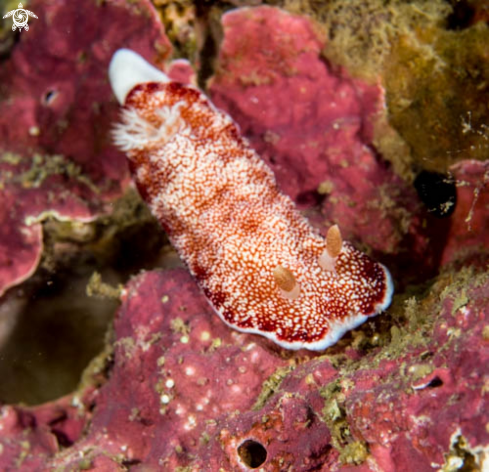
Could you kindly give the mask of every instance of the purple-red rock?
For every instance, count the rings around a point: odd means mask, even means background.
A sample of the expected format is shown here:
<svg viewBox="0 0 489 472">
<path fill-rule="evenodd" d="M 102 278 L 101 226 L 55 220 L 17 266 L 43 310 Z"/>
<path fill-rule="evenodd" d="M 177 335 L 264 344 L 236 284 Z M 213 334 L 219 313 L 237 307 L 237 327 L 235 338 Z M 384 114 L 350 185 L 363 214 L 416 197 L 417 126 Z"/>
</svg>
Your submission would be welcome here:
<svg viewBox="0 0 489 472">
<path fill-rule="evenodd" d="M 36 268 L 42 249 L 42 235 L 39 221 L 49 215 L 65 220 L 88 221 L 106 211 L 105 205 L 121 195 L 129 182 L 125 157 L 111 146 L 110 129 L 118 113 L 118 107 L 111 93 L 107 78 L 108 63 L 114 51 L 122 45 L 134 48 L 152 60 L 164 54 L 169 54 L 171 47 L 164 34 L 162 26 L 151 4 L 145 0 L 133 5 L 121 0 L 111 2 L 89 3 L 82 5 L 68 1 L 50 2 L 32 1 L 28 8 L 37 15 L 28 32 L 23 31 L 8 60 L 0 64 L 0 219 L 0 295 L 8 288 L 27 278 Z"/>
<path fill-rule="evenodd" d="M 443 272 L 425 294 L 396 301 L 389 313 L 374 319 L 321 355 L 307 352 L 286 352 L 263 338 L 233 331 L 218 318 L 185 270 L 146 272 L 130 280 L 115 320 L 114 354 L 107 361 L 108 377 L 103 385 L 83 388 L 70 397 L 37 407 L 3 406 L 0 410 L 0 469 L 123 470 L 174 470 L 180 466 L 195 470 L 310 470 L 347 471 L 452 470 L 488 467 L 489 445 L 487 392 L 489 356 L 489 277 L 470 268 L 456 272 Z M 376 250 L 393 254 L 391 268 L 403 285 L 413 269 L 426 278 L 425 268 L 438 269 L 440 263 L 468 261 L 464 247 L 473 255 L 487 247 L 487 171 L 484 163 L 462 162 L 452 171 L 459 185 L 457 209 L 447 224 L 427 218 L 415 196 L 370 149 L 372 117 L 383 107 L 380 88 L 362 84 L 320 58 L 325 42 L 315 31 L 310 20 L 268 7 L 233 11 L 224 17 L 225 35 L 220 57 L 220 71 L 209 88 L 213 99 L 239 122 L 245 135 L 272 166 L 283 189 L 302 203 L 320 202 L 318 185 L 325 196 L 321 204 L 329 222 L 339 222 L 346 235 L 361 239 Z M 9 206 L 30 196 L 37 197 L 19 207 L 18 228 L 31 205 L 48 201 L 55 210 L 63 202 L 93 215 L 126 184 L 125 165 L 109 146 L 109 119 L 92 106 L 97 95 L 113 120 L 116 110 L 102 72 L 116 44 L 98 42 L 91 22 L 99 21 L 81 9 L 94 55 L 75 67 L 98 78 L 94 84 L 87 83 L 87 75 L 67 75 L 53 104 L 36 103 L 50 83 L 23 55 L 25 108 L 16 94 L 20 117 L 43 132 L 30 138 L 23 127 L 0 124 L 10 143 L 26 142 L 38 154 L 39 141 L 49 144 L 49 153 L 71 159 L 83 173 L 47 175 L 37 187 L 7 191 Z M 146 2 L 131 7 L 122 2 L 103 3 L 110 35 L 149 56 L 148 32 L 164 42 L 153 15 L 131 18 Z M 57 144 L 56 113 L 72 118 L 91 144 L 85 146 L 72 130 L 73 152 L 67 142 Z M 27 155 L 13 146 L 1 165 L 17 176 L 15 169 L 33 170 Z M 81 110 L 58 98 L 80 95 L 82 89 L 89 92 Z M 174 77 L 191 80 L 191 70 L 182 63 L 173 66 Z M 82 118 L 101 121 L 100 131 L 91 136 Z M 102 192 L 98 196 L 80 175 L 87 175 Z M 31 76 L 42 82 L 31 90 L 27 86 Z M 436 237 L 436 226 L 443 226 L 443 244 Z M 40 2 L 29 7 L 42 18 Z M 323 223 L 324 216 L 311 212 L 315 223 Z M 139 21 L 154 25 L 141 33 Z M 27 36 L 20 41 L 20 51 L 31 40 Z M 4 221 L 12 221 L 11 210 L 5 210 Z M 55 48 L 51 60 L 65 53 Z M 100 170 L 94 156 L 104 164 Z"/>
<path fill-rule="evenodd" d="M 238 9 L 227 13 L 223 16 L 224 37 L 220 51 L 217 72 L 210 85 L 210 95 L 215 104 L 229 113 L 239 124 L 242 132 L 273 170 L 281 189 L 305 209 L 320 204 L 322 213 L 307 215 L 325 229 L 333 224 L 338 224 L 345 239 L 366 244 L 381 258 L 392 256 L 402 260 L 404 275 L 420 276 L 419 266 L 432 273 L 435 262 L 434 250 L 428 246 L 428 229 L 424 225 L 424 213 L 413 189 L 399 178 L 374 152 L 372 143 L 374 122 L 385 110 L 383 88 L 378 84 L 369 84 L 350 76 L 346 70 L 328 63 L 321 54 L 327 42 L 310 19 L 270 7 Z"/>
<path fill-rule="evenodd" d="M 228 328 L 215 314 L 186 271 L 178 270 L 147 272 L 133 279 L 127 287 L 115 324 L 114 364 L 107 383 L 78 402 L 88 398 L 96 405 L 86 435 L 61 454 L 53 454 L 58 448 L 49 434 L 41 441 L 35 427 L 31 431 L 35 453 L 26 453 L 26 459 L 33 460 L 42 452 L 44 467 L 74 468 L 89 464 L 96 470 L 130 464 L 153 470 L 189 467 L 193 470 L 248 470 L 251 464 L 257 464 L 267 470 L 342 470 L 343 464 L 349 464 L 348 470 L 368 470 L 399 471 L 408 463 L 424 471 L 442 467 L 451 458 L 481 465 L 489 440 L 486 428 L 489 418 L 485 391 L 489 358 L 487 307 L 489 300 L 489 283 L 487 275 L 460 274 L 452 284 L 437 283 L 432 300 L 409 301 L 401 336 L 399 329 L 383 347 L 364 352 L 360 347 L 338 350 L 326 356 L 301 352 L 286 353 L 264 338 L 238 333 Z M 43 432 L 43 421 L 30 422 Z M 106 460 L 105 468 L 93 465 Z M 352 341 L 343 340 L 343 347 Z"/>
<path fill-rule="evenodd" d="M 46 462 L 63 447 L 69 447 L 80 437 L 91 415 L 86 411 L 81 411 L 73 401 L 72 395 L 35 407 L 26 407 L 6 405 L 0 407 L 0 470 L 4 471 L 15 470 L 42 470 Z M 87 405 L 89 402 L 89 389 L 86 393 Z"/>
<path fill-rule="evenodd" d="M 484 162 L 474 161 L 462 161 L 452 166 L 451 170 L 457 186 L 457 201 L 455 211 L 451 218 L 451 224 L 447 232 L 441 264 L 444 265 L 450 262 L 469 261 L 483 267 L 489 259 L 489 220 L 488 216 L 489 204 L 489 161 Z"/>
</svg>

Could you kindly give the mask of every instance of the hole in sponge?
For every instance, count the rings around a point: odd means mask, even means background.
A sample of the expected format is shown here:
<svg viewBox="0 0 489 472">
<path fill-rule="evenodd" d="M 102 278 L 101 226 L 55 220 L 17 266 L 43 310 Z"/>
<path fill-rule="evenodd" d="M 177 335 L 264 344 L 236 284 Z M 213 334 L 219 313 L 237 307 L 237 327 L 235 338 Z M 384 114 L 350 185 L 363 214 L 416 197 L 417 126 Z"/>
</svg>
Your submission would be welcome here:
<svg viewBox="0 0 489 472">
<path fill-rule="evenodd" d="M 258 442 L 254 440 L 248 439 L 242 443 L 238 448 L 238 454 L 243 463 L 247 466 L 251 468 L 258 468 L 266 461 L 267 457 L 267 452 L 264 446 Z"/>
<path fill-rule="evenodd" d="M 439 218 L 449 217 L 455 209 L 457 200 L 456 187 L 454 178 L 450 174 L 445 174 L 423 170 L 419 173 L 414 182 L 414 185 L 420 198 L 427 208 L 430 213 Z"/>
<path fill-rule="evenodd" d="M 55 100 L 57 97 L 58 93 L 55 89 L 51 89 L 47 91 L 46 92 L 43 97 L 43 103 L 46 105 L 52 105 L 52 104 Z"/>
<path fill-rule="evenodd" d="M 435 376 L 427 385 L 428 388 L 436 388 L 442 386 L 443 386 L 443 381 L 437 376 Z"/>
</svg>

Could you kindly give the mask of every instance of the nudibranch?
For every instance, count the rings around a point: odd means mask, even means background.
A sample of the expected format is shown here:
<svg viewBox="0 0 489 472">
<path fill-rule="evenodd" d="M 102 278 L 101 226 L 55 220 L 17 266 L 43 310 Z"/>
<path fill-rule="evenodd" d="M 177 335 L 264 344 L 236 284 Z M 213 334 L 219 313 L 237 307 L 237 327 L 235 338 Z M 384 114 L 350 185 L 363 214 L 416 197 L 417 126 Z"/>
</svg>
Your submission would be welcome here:
<svg viewBox="0 0 489 472">
<path fill-rule="evenodd" d="M 173 81 L 133 51 L 122 49 L 114 54 L 108 71 L 114 93 L 123 107 L 121 122 L 114 130 L 114 143 L 127 154 L 131 172 L 141 195 L 166 231 L 170 239 L 220 318 L 230 326 L 240 331 L 262 335 L 288 349 L 322 350 L 335 343 L 345 332 L 358 326 L 368 318 L 387 308 L 391 301 L 393 286 L 388 270 L 343 240 L 338 226 L 332 226 L 324 239 L 296 209 L 291 199 L 279 190 L 272 171 L 240 135 L 238 127 L 227 114 L 217 109 L 199 90 Z"/>
</svg>

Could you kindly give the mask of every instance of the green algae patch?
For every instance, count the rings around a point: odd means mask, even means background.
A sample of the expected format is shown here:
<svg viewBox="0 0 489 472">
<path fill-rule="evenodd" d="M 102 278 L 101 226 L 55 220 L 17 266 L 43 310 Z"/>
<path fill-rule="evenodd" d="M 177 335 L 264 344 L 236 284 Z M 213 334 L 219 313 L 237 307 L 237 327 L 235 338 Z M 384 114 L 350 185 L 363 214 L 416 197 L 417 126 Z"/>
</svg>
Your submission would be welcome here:
<svg viewBox="0 0 489 472">
<path fill-rule="evenodd" d="M 105 298 L 114 299 L 119 299 L 123 289 L 123 285 L 121 283 L 116 287 L 102 281 L 101 273 L 95 271 L 89 279 L 86 289 L 87 296 L 105 299 Z"/>
<path fill-rule="evenodd" d="M 137 347 L 136 345 L 136 341 L 131 337 L 124 337 L 116 341 L 114 345 L 115 347 L 120 346 L 124 354 L 127 359 L 131 359 L 133 356 L 135 352 Z"/>
<path fill-rule="evenodd" d="M 185 0 L 178 0 L 173 2 L 169 2 L 165 0 L 154 0 L 153 2 L 165 28 L 165 33 L 173 47 L 173 57 L 187 59 L 193 63 L 198 59 L 200 35 L 204 33 L 200 24 L 202 20 L 197 14 L 196 10 L 198 7 L 192 2 Z M 168 56 L 166 49 L 163 51 L 158 51 L 162 57 Z M 206 8 L 206 5 L 200 8 Z"/>
<path fill-rule="evenodd" d="M 88 187 L 94 194 L 100 194 L 100 189 L 92 182 L 90 178 L 83 174 L 82 169 L 79 165 L 71 161 L 63 155 L 46 155 L 36 154 L 31 158 L 30 167 L 15 179 L 20 181 L 23 187 L 28 188 L 39 188 L 47 178 L 55 175 L 59 175 L 74 179 Z"/>
<path fill-rule="evenodd" d="M 393 46 L 385 67 L 384 79 L 390 123 L 398 132 L 410 148 L 414 165 L 420 169 L 443 172 L 457 161 L 469 159 L 485 160 L 489 149 L 489 139 L 487 97 L 489 90 L 489 64 L 487 60 L 487 45 L 489 41 L 489 28 L 484 23 L 479 23 L 464 31 L 448 31 L 436 28 L 427 31 L 417 30 L 418 41 L 407 35 L 399 37 Z"/>
<path fill-rule="evenodd" d="M 364 79 L 369 83 L 381 83 L 385 90 L 387 109 L 385 114 L 380 113 L 374 124 L 373 144 L 384 157 L 391 162 L 397 174 L 410 182 L 420 170 L 445 172 L 456 162 L 469 159 L 484 160 L 489 152 L 489 138 L 487 98 L 489 90 L 489 63 L 487 59 L 487 45 L 489 41 L 489 26 L 482 20 L 469 27 L 455 29 L 451 24 L 456 2 L 420 0 L 410 2 L 373 0 L 332 1 L 322 2 L 287 0 L 282 6 L 293 13 L 308 14 L 316 20 L 318 33 L 326 39 L 322 53 L 331 68 L 344 67 L 352 76 Z"/>
<path fill-rule="evenodd" d="M 459 471 L 466 472 L 480 470 L 480 464 L 484 462 L 484 452 L 483 448 L 477 448 L 473 449 L 465 437 L 459 433 L 452 436 L 450 451 L 446 455 L 446 462 L 440 470 L 443 472 L 454 472 Z"/>
<path fill-rule="evenodd" d="M 87 187 L 96 195 L 100 194 L 100 190 L 90 178 L 84 174 L 82 168 L 65 156 L 56 154 L 52 155 L 35 153 L 33 156 L 21 156 L 17 154 L 9 152 L 0 154 L 0 164 L 5 164 L 11 167 L 11 169 L 5 169 L 0 179 L 0 187 L 2 188 L 7 184 L 18 184 L 27 189 L 38 188 L 45 184 L 46 180 L 54 176 L 61 176 L 64 178 L 72 179 Z"/>
<path fill-rule="evenodd" d="M 355 441 L 348 444 L 344 447 L 340 453 L 340 461 L 344 464 L 359 465 L 363 463 L 367 458 L 369 453 L 367 447 L 365 443 L 360 441 Z"/>
<path fill-rule="evenodd" d="M 279 388 L 281 384 L 284 379 L 294 368 L 293 366 L 287 366 L 283 367 L 280 367 L 264 382 L 262 390 L 252 408 L 253 412 L 259 410 L 264 406 L 266 402 Z"/>
<path fill-rule="evenodd" d="M 6 152 L 0 155 L 0 162 L 13 166 L 16 166 L 20 164 L 22 160 L 22 156 L 19 155 L 14 153 L 8 152 Z"/>
<path fill-rule="evenodd" d="M 320 389 L 319 393 L 325 400 L 324 406 L 321 412 L 321 418 L 328 427 L 331 434 L 331 445 L 339 452 L 340 461 L 344 464 L 358 465 L 364 462 L 368 455 L 368 451 L 366 443 L 354 439 L 351 434 L 346 411 L 346 396 L 343 390 L 353 388 L 352 383 L 346 379 L 337 379 Z"/>
<path fill-rule="evenodd" d="M 368 80 L 375 81 L 383 67 L 392 45 L 400 35 L 408 34 L 413 36 L 416 28 L 428 29 L 441 23 L 446 16 L 451 13 L 451 8 L 444 0 L 422 0 L 407 2 L 397 0 L 388 2 L 381 0 L 354 0 L 346 2 L 341 0 L 334 0 L 326 2 L 287 0 L 284 5 L 291 12 L 303 14 L 308 13 L 318 21 L 318 27 L 326 36 L 326 45 L 323 52 L 324 56 L 333 64 L 338 64 L 345 67 L 354 75 Z"/>
<path fill-rule="evenodd" d="M 171 321 L 171 330 L 176 334 L 181 334 L 187 337 L 190 333 L 190 329 L 189 325 L 184 322 L 182 318 L 177 317 Z"/>
<path fill-rule="evenodd" d="M 106 341 L 103 350 L 91 360 L 87 367 L 83 371 L 80 382 L 77 388 L 77 392 L 79 392 L 82 397 L 83 392 L 90 387 L 96 386 L 97 387 L 101 386 L 105 382 L 109 375 L 109 371 L 113 361 L 114 351 L 111 339 L 114 335 L 113 331 L 109 329 L 106 335 Z"/>
</svg>

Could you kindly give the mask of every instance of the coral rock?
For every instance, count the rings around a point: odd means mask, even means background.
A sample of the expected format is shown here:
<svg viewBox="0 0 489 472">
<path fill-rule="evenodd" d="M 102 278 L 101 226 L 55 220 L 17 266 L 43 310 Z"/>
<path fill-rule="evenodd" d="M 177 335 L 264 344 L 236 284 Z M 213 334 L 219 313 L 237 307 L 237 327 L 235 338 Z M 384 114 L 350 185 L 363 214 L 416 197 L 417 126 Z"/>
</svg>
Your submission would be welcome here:
<svg viewBox="0 0 489 472">
<path fill-rule="evenodd" d="M 426 231 L 423 227 L 423 215 L 414 190 L 400 179 L 372 150 L 374 124 L 384 107 L 384 93 L 381 86 L 353 78 L 345 70 L 330 64 L 322 57 L 322 50 L 328 46 L 310 19 L 269 6 L 250 9 L 238 9 L 225 14 L 223 18 L 224 38 L 221 47 L 217 72 L 210 85 L 210 96 L 217 106 L 227 111 L 240 126 L 242 133 L 273 170 L 280 188 L 304 208 L 321 205 L 321 215 L 307 214 L 313 221 L 321 222 L 325 229 L 334 223 L 338 224 L 346 240 L 361 241 L 380 253 L 398 255 L 410 244 L 409 263 L 413 273 L 419 273 L 419 264 L 433 270 L 432 250 L 427 248 Z"/>
<path fill-rule="evenodd" d="M 116 337 L 113 368 L 108 382 L 89 397 L 96 405 L 87 434 L 61 454 L 48 458 L 57 448 L 49 442 L 43 444 L 42 455 L 45 467 L 75 467 L 88 462 L 94 467 L 115 467 L 118 463 L 173 470 L 177 467 L 241 470 L 262 466 L 267 470 L 308 470 L 321 467 L 325 470 L 340 470 L 343 464 L 349 464 L 352 470 L 401 470 L 408 461 L 420 470 L 429 470 L 457 460 L 480 467 L 485 459 L 484 449 L 489 443 L 489 435 L 485 427 L 489 419 L 484 393 L 485 383 L 481 366 L 488 366 L 489 359 L 486 306 L 489 300 L 487 276 L 462 273 L 449 285 L 442 281 L 433 289 L 435 297 L 422 303 L 410 301 L 405 313 L 407 321 L 402 338 L 393 331 L 391 340 L 381 348 L 364 355 L 358 348 L 338 351 L 327 356 L 307 355 L 303 352 L 285 354 L 266 339 L 229 330 L 216 316 L 185 270 L 147 272 L 133 279 L 128 286 L 115 323 Z M 40 452 L 26 454 L 26 459 L 33 460 Z M 37 428 L 43 429 L 41 416 Z M 82 460 L 83 451 L 90 451 Z"/>
<path fill-rule="evenodd" d="M 0 71 L 0 80 L 3 98 L 0 103 L 0 131 L 2 139 L 0 147 L 1 224 L 0 245 L 0 295 L 9 287 L 27 278 L 36 268 L 42 248 L 42 242 L 40 222 L 50 215 L 63 220 L 89 221 L 104 211 L 104 204 L 121 195 L 129 182 L 125 158 L 112 147 L 109 131 L 117 112 L 117 106 L 112 98 L 106 72 L 111 55 L 122 44 L 130 44 L 144 54 L 153 55 L 155 46 L 169 54 L 171 48 L 154 11 L 148 2 L 144 1 L 132 6 L 123 1 L 82 6 L 66 1 L 47 4 L 35 0 L 28 7 L 39 17 L 27 33 L 22 33 L 19 41 Z M 144 29 L 145 35 L 140 37 L 134 33 Z"/>
<path fill-rule="evenodd" d="M 489 220 L 487 213 L 489 206 L 489 161 L 484 162 L 472 161 L 461 161 L 451 168 L 457 187 L 457 202 L 455 211 L 451 218 L 452 223 L 447 233 L 441 264 L 460 261 L 476 263 L 483 266 L 489 257 L 489 241 L 487 236 L 489 232 Z"/>
<path fill-rule="evenodd" d="M 326 470 L 331 471 L 466 470 L 487 470 L 489 464 L 487 385 L 489 358 L 489 278 L 472 267 L 449 273 L 447 268 L 476 261 L 485 269 L 482 256 L 487 243 L 487 169 L 484 162 L 460 162 L 451 169 L 458 184 L 457 207 L 449 220 L 432 220 L 417 207 L 416 198 L 367 148 L 359 121 L 376 110 L 380 99 L 376 88 L 359 102 L 361 86 L 319 59 L 325 41 L 315 35 L 308 19 L 268 8 L 235 11 L 226 15 L 221 72 L 210 87 L 212 98 L 241 124 L 244 133 L 275 169 L 281 186 L 299 200 L 313 192 L 328 174 L 332 180 L 323 184 L 324 209 L 335 211 L 335 201 L 343 202 L 335 217 L 346 239 L 353 233 L 379 251 L 391 248 L 403 284 L 412 270 L 427 278 L 426 267 L 444 270 L 422 295 L 397 296 L 389 313 L 370 322 L 322 354 L 283 351 L 262 337 L 235 332 L 219 320 L 185 269 L 141 273 L 127 285 L 115 322 L 114 353 L 105 366 L 110 373 L 103 384 L 82 388 L 73 395 L 39 407 L 4 406 L 0 407 L 0 470 L 128 470 L 174 470 L 182 466 L 194 470 Z M 73 47 L 62 49 L 61 32 L 47 25 L 47 15 L 71 11 L 62 21 L 95 36 L 95 21 L 106 36 L 149 55 L 153 39 L 161 33 L 152 15 L 136 15 L 146 2 L 131 7 L 122 2 L 103 3 L 105 15 L 96 15 L 92 9 L 60 2 L 43 8 L 35 1 L 28 7 L 40 17 L 35 24 L 43 32 L 37 37 L 34 26 L 24 35 L 1 74 L 3 91 L 13 95 L 15 108 L 3 100 L 0 130 L 5 148 L 0 165 L 14 176 L 35 169 L 33 155 L 66 155 L 103 191 L 98 196 L 75 176 L 49 176 L 37 187 L 24 188 L 22 179 L 3 182 L 5 203 L 0 206 L 2 229 L 0 258 L 16 254 L 9 267 L 25 266 L 1 275 L 4 286 L 31 270 L 39 253 L 40 231 L 25 234 L 24 219 L 32 207 L 58 209 L 64 201 L 72 211 L 74 200 L 87 215 L 97 212 L 100 201 L 118 193 L 127 180 L 123 156 L 111 151 L 105 131 L 115 116 L 116 102 L 108 104 L 109 86 L 104 81 L 106 67 L 114 48 L 93 40 L 93 50 L 99 61 L 78 64 L 82 75 L 69 76 L 49 106 L 38 103 L 53 84 L 51 69 L 35 71 L 47 55 L 55 66 L 61 57 L 74 58 Z M 73 106 L 64 96 L 84 89 L 92 90 L 83 106 L 72 110 L 81 135 L 92 137 L 84 149 L 71 152 L 67 142 L 54 139 L 63 129 L 43 127 Z M 98 148 L 85 120 L 92 115 L 95 96 L 110 112 L 95 120 L 102 131 Z M 344 109 L 336 115 L 325 104 L 337 96 Z M 341 137 L 337 154 L 329 148 L 328 133 Z M 263 57 L 265 34 L 274 42 L 267 63 Z M 98 82 L 93 87 L 82 78 L 88 68 Z M 370 221 L 346 221 L 370 211 Z M 39 137 L 28 135 L 30 125 L 41 129 Z M 19 70 L 15 83 L 5 73 Z M 21 248 L 32 241 L 33 255 Z M 341 130 L 333 129 L 337 118 Z"/>
</svg>

